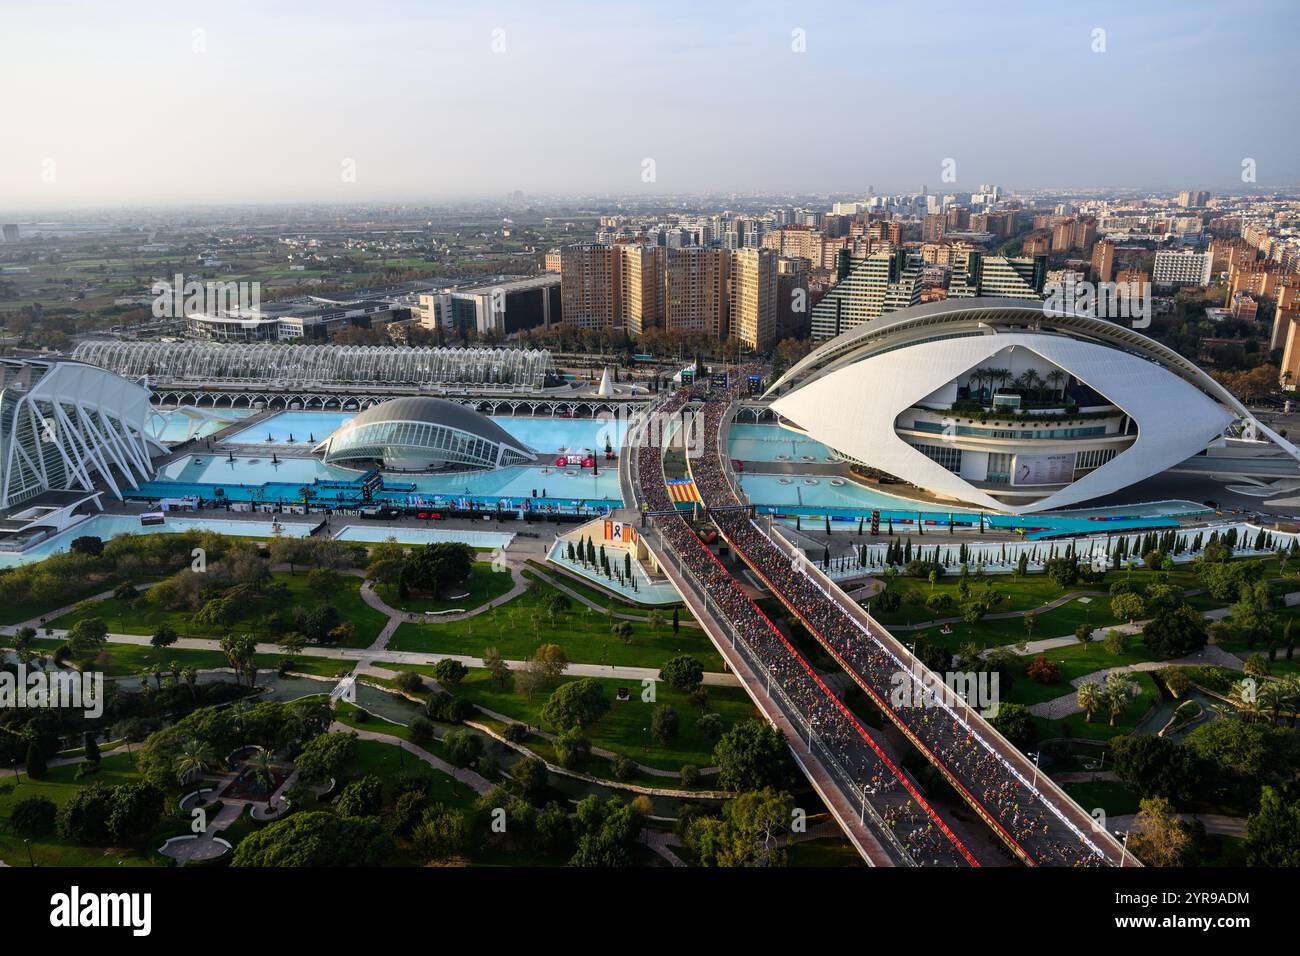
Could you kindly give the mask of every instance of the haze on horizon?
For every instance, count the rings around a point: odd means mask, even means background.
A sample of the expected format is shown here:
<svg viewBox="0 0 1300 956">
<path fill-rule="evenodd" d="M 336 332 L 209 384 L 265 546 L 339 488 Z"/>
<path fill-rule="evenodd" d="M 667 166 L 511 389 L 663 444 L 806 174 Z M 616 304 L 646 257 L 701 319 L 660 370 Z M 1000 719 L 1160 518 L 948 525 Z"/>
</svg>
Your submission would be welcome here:
<svg viewBox="0 0 1300 956">
<path fill-rule="evenodd" d="M 106 4 L 84 0 L 4 1 L 0 50 L 7 80 L 5 138 L 0 151 L 0 213 L 61 208 L 280 202 L 438 201 L 522 191 L 531 194 L 765 192 L 968 191 L 987 181 L 1018 189 L 1042 186 L 1239 189 L 1242 158 L 1255 159 L 1260 189 L 1300 183 L 1300 125 L 1294 123 L 1292 38 L 1300 9 L 1285 0 L 1167 3 L 999 4 L 997 16 L 960 2 L 812 3 L 492 3 L 336 2 L 275 4 L 154 2 Z M 956 183 L 940 181 L 944 159 L 956 159 Z M 655 160 L 655 182 L 642 181 L 645 159 Z M 1105 52 L 1093 52 L 1097 28 L 1105 30 Z M 804 31 L 806 52 L 796 52 L 796 30 Z"/>
</svg>

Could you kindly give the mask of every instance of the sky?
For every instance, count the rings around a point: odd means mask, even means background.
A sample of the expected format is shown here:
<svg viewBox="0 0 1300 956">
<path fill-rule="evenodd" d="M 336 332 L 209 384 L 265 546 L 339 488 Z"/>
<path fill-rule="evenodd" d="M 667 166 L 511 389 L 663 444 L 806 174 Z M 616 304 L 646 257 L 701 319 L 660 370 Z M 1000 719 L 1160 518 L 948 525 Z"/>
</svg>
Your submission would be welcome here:
<svg viewBox="0 0 1300 956">
<path fill-rule="evenodd" d="M 727 0 L 467 2 L 232 0 L 202 4 L 173 0 L 0 0 L 0 214 L 24 209 L 280 202 L 446 201 L 507 195 L 678 194 L 713 192 L 845 193 L 973 190 L 982 182 L 1008 187 L 1241 188 L 1241 162 L 1253 158 L 1261 188 L 1300 184 L 1300 123 L 1296 123 L 1294 50 L 1300 37 L 1300 5 L 1291 0 L 1126 0 L 1120 3 L 1025 0 L 778 2 Z"/>
</svg>

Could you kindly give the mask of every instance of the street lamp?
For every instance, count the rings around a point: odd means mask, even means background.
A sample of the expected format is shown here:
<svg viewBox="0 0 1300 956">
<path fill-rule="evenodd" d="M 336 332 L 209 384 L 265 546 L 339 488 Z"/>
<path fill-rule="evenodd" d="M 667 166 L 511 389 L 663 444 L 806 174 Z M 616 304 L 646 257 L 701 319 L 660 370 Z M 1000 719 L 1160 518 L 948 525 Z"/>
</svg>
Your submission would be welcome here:
<svg viewBox="0 0 1300 956">
<path fill-rule="evenodd" d="M 1129 831 L 1122 831 L 1116 830 L 1114 832 L 1116 836 L 1122 838 L 1122 842 L 1121 869 L 1125 866 L 1126 862 L 1127 848 L 1127 843 L 1129 836 Z"/>
<path fill-rule="evenodd" d="M 1033 759 L 1034 769 L 1032 789 L 1037 793 L 1037 774 L 1039 767 L 1039 762 L 1041 755 L 1041 751 L 1034 752 L 1027 752 L 1027 756 Z"/>
</svg>

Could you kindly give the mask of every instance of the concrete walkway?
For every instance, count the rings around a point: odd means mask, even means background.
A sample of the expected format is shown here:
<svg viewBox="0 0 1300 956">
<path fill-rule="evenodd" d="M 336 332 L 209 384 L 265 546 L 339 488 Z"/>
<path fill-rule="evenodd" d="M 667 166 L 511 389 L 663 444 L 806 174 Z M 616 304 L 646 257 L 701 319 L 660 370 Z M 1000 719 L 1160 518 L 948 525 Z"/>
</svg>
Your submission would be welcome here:
<svg viewBox="0 0 1300 956">
<path fill-rule="evenodd" d="M 1101 684 L 1110 673 L 1134 673 L 1155 671 L 1168 666 L 1218 666 L 1241 671 L 1244 665 L 1241 659 L 1212 644 L 1208 644 L 1200 652 L 1180 658 L 1160 661 L 1148 661 L 1101 669 L 1076 678 L 1069 683 L 1076 689 L 1090 680 Z M 1049 719 L 1059 719 L 1082 711 L 1075 692 L 1070 692 L 1051 700 L 1032 705 L 1028 709 L 1031 714 Z"/>
<path fill-rule="evenodd" d="M 333 732 L 355 733 L 359 739 L 380 742 L 398 746 L 405 751 L 412 754 L 436 770 L 453 778 L 469 787 L 480 795 L 490 792 L 493 786 L 490 782 L 473 770 L 457 767 L 402 738 L 392 735 L 366 729 L 357 728 L 335 720 L 328 729 Z"/>
</svg>

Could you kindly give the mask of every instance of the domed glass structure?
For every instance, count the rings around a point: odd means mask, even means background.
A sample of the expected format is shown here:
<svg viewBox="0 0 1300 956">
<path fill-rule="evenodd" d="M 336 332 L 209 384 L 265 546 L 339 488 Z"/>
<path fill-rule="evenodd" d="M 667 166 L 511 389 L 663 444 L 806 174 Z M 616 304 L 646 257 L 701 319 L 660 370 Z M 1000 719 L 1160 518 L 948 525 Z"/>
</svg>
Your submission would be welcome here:
<svg viewBox="0 0 1300 956">
<path fill-rule="evenodd" d="M 348 464 L 376 463 L 389 470 L 406 471 L 424 471 L 448 468 L 495 468 L 528 463 L 537 459 L 532 449 L 517 440 L 489 418 L 463 405 L 432 397 L 409 397 L 387 401 L 369 408 L 354 417 L 317 446 L 327 463 Z"/>
</svg>

